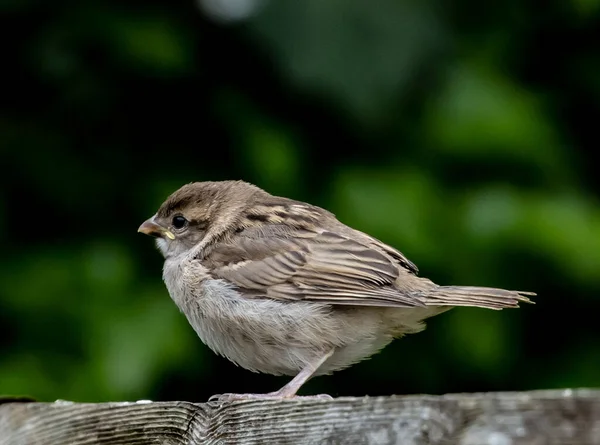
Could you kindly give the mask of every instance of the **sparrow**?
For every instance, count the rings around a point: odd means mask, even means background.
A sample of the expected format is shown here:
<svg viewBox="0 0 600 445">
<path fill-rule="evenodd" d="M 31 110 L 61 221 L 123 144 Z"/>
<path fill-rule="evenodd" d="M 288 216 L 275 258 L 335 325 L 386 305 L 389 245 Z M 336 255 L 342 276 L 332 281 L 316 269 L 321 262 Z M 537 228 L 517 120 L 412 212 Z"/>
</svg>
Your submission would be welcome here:
<svg viewBox="0 0 600 445">
<path fill-rule="evenodd" d="M 418 267 L 399 251 L 375 238 L 342 223 L 329 211 L 307 203 L 272 195 L 254 185 L 241 181 L 196 182 L 185 185 L 170 195 L 153 216 L 140 225 L 138 232 L 154 237 L 158 248 L 164 257 L 163 279 L 170 296 L 203 342 L 216 353 L 251 371 L 277 375 L 293 375 L 293 380 L 277 391 L 266 394 L 227 394 L 219 396 L 227 399 L 248 398 L 292 398 L 308 379 L 346 368 L 373 355 L 395 339 L 424 329 L 424 320 L 458 306 L 466 306 L 492 309 L 515 308 L 521 302 L 531 303 L 535 293 L 484 287 L 458 286 L 441 286 L 418 275 Z"/>
</svg>

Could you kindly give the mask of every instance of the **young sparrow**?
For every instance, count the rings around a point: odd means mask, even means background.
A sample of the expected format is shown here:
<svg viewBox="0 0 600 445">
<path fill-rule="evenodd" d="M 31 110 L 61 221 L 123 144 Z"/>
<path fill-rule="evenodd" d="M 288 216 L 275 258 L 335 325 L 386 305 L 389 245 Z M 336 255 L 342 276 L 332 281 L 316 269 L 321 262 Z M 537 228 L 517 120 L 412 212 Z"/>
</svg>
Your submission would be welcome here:
<svg viewBox="0 0 600 445">
<path fill-rule="evenodd" d="M 240 181 L 188 183 L 168 197 L 156 214 L 142 224 L 138 231 L 156 238 L 157 246 L 165 258 L 163 278 L 170 295 L 203 342 L 218 354 L 251 371 L 296 376 L 279 391 L 267 394 L 227 394 L 224 398 L 294 397 L 301 385 L 314 375 L 328 374 L 368 358 L 396 338 L 425 329 L 423 320 L 459 305 L 495 309 L 518 307 L 518 302 L 528 302 L 533 293 L 482 287 L 439 286 L 427 279 L 417 276 L 417 267 L 399 251 L 364 233 L 342 224 L 328 211 L 306 203 L 272 195 L 253 185 Z"/>
</svg>

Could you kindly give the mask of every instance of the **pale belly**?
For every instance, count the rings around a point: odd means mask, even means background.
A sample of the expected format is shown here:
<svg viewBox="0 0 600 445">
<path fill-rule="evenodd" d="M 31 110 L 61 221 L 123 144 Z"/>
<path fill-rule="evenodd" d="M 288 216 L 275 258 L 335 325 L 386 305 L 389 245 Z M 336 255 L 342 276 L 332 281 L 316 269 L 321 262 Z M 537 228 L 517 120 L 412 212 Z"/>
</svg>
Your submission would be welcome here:
<svg viewBox="0 0 600 445">
<path fill-rule="evenodd" d="M 360 330 L 348 325 L 347 321 L 328 306 L 311 303 L 295 302 L 288 303 L 264 299 L 248 299 L 243 297 L 220 280 L 208 280 L 200 285 L 200 294 L 188 308 L 194 308 L 186 313 L 188 320 L 202 341 L 215 352 L 227 358 L 242 367 L 254 371 L 278 375 L 295 375 L 308 364 L 317 360 L 334 348 L 335 353 L 315 374 L 324 374 L 361 360 L 387 344 L 392 338 L 383 340 L 370 328 L 368 333 L 363 326 Z"/>
<path fill-rule="evenodd" d="M 295 375 L 308 364 L 318 360 L 333 349 L 334 353 L 319 369 L 314 375 L 325 374 L 347 367 L 376 353 L 394 338 L 408 332 L 415 332 L 423 328 L 418 319 L 403 326 L 391 327 L 392 319 L 403 318 L 402 313 L 409 314 L 412 319 L 416 309 L 401 309 L 353 307 L 347 308 L 303 302 L 284 302 L 268 299 L 254 299 L 244 297 L 222 280 L 203 279 L 198 270 L 190 276 L 196 281 L 181 279 L 181 269 L 177 268 L 179 278 L 169 272 L 165 264 L 165 282 L 173 299 L 203 342 L 212 350 L 248 370 L 277 375 Z"/>
</svg>

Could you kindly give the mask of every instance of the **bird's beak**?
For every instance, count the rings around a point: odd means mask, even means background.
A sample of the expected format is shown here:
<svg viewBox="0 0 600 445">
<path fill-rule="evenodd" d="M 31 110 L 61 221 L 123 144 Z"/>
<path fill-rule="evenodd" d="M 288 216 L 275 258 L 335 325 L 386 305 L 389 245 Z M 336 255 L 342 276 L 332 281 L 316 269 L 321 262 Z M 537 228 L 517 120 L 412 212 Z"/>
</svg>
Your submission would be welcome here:
<svg viewBox="0 0 600 445">
<path fill-rule="evenodd" d="M 173 233 L 167 229 L 158 224 L 154 220 L 154 216 L 142 223 L 138 229 L 138 232 L 154 237 L 166 237 L 172 240 L 176 238 Z"/>
</svg>

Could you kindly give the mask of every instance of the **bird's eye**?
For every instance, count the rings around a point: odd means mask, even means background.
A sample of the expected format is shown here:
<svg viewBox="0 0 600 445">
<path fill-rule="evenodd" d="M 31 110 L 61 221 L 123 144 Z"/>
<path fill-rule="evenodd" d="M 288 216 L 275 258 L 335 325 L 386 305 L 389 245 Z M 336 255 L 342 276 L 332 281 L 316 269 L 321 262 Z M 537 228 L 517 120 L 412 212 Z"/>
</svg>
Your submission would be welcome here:
<svg viewBox="0 0 600 445">
<path fill-rule="evenodd" d="M 187 222 L 188 222 L 186 218 L 180 215 L 176 215 L 178 216 L 174 216 L 172 220 L 172 224 L 173 228 L 177 229 L 181 229 L 186 226 Z"/>
</svg>

